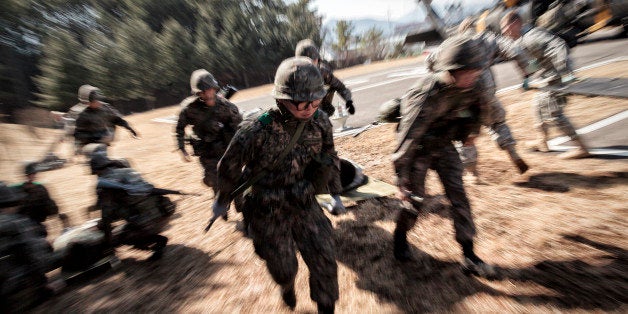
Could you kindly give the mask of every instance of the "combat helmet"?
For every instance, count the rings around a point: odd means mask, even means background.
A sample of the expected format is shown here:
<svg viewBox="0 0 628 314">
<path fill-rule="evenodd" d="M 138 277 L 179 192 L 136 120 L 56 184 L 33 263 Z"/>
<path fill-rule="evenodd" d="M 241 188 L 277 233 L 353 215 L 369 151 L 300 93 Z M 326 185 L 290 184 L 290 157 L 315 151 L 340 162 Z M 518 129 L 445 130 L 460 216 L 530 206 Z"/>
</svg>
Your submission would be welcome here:
<svg viewBox="0 0 628 314">
<path fill-rule="evenodd" d="M 309 58 L 303 57 L 293 57 L 284 60 L 279 66 L 276 72 L 274 83 L 274 88 L 271 94 L 275 99 L 279 99 L 292 100 L 298 102 L 312 101 L 323 98 L 326 94 L 323 84 L 323 80 L 320 71 L 312 62 Z"/>
<path fill-rule="evenodd" d="M 78 94 L 78 100 L 82 103 L 86 103 L 90 102 L 94 100 L 98 100 L 102 99 L 102 94 L 99 88 L 89 85 L 83 85 L 79 87 Z"/>
<path fill-rule="evenodd" d="M 24 167 L 24 173 L 25 175 L 29 175 L 34 174 L 40 171 L 39 164 L 36 162 L 27 162 Z"/>
<path fill-rule="evenodd" d="M 103 153 L 97 153 L 91 156 L 90 165 L 91 173 L 93 174 L 97 174 L 99 170 L 103 170 L 107 168 L 111 165 L 111 160 Z"/>
<path fill-rule="evenodd" d="M 26 197 L 26 194 L 16 189 L 9 187 L 4 182 L 0 181 L 0 208 L 5 208 L 14 206 L 18 205 L 20 201 Z"/>
<path fill-rule="evenodd" d="M 444 41 L 439 48 L 439 53 L 433 67 L 435 72 L 446 71 L 450 71 L 470 69 L 481 69 L 485 67 L 487 59 L 484 54 L 484 47 L 479 40 L 466 35 L 456 35 Z"/>
<path fill-rule="evenodd" d="M 217 81 L 211 73 L 204 69 L 198 69 L 193 72 L 190 79 L 190 85 L 192 94 L 196 94 L 209 89 L 213 88 L 219 91 L 220 87 Z"/>
<path fill-rule="evenodd" d="M 313 60 L 320 59 L 320 55 L 317 47 L 314 42 L 310 39 L 306 39 L 299 41 L 296 46 L 295 53 L 295 57 L 303 56 L 307 57 Z"/>
</svg>

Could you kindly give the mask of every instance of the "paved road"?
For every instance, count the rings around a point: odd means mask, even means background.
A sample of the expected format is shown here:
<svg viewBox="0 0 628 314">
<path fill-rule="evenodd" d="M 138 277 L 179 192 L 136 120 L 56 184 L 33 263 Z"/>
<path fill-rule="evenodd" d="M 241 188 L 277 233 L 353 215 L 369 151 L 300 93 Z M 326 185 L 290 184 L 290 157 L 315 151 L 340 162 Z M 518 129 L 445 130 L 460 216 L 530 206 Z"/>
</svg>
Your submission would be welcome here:
<svg viewBox="0 0 628 314">
<path fill-rule="evenodd" d="M 348 126 L 359 127 L 366 125 L 375 120 L 378 107 L 384 102 L 390 99 L 401 96 L 418 78 L 426 73 L 422 63 L 415 66 L 408 66 L 391 68 L 373 73 L 345 78 L 344 82 L 352 91 L 357 113 L 346 121 Z M 618 40 L 608 40 L 579 45 L 572 50 L 571 54 L 576 68 L 582 67 L 607 60 L 624 57 L 628 57 L 628 40 L 623 38 Z M 494 66 L 493 70 L 496 74 L 496 81 L 498 89 L 522 83 L 513 61 Z M 269 95 L 257 98 L 236 102 L 237 106 L 245 111 L 257 108 L 267 108 L 274 104 L 274 100 Z M 341 102 L 341 98 L 337 94 L 334 103 Z"/>
</svg>

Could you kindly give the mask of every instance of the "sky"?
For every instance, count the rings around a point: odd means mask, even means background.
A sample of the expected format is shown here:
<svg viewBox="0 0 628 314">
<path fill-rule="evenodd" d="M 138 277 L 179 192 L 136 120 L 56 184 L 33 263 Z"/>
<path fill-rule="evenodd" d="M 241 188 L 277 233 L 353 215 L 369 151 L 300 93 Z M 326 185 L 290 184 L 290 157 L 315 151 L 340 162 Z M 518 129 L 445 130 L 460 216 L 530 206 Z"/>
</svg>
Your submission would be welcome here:
<svg viewBox="0 0 628 314">
<path fill-rule="evenodd" d="M 317 9 L 318 13 L 324 16 L 325 20 L 332 18 L 337 19 L 355 19 L 368 17 L 386 21 L 388 18 L 395 20 L 416 8 L 418 5 L 418 0 L 313 0 L 312 7 Z M 463 5 L 468 6 L 484 4 L 491 0 L 463 0 Z M 454 0 L 432 0 L 433 5 L 442 7 L 454 2 Z"/>
<path fill-rule="evenodd" d="M 313 7 L 318 9 L 319 14 L 323 14 L 325 19 L 333 18 L 340 19 L 375 18 L 385 20 L 390 16 L 391 19 L 397 19 L 417 7 L 417 0 L 313 0 Z"/>
</svg>

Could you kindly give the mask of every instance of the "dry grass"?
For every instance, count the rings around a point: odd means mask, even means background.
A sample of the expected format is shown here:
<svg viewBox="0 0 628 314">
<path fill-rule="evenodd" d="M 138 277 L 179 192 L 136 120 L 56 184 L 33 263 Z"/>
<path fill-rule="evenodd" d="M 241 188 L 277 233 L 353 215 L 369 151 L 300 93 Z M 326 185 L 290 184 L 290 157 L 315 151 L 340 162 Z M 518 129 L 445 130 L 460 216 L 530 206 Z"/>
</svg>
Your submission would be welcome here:
<svg viewBox="0 0 628 314">
<path fill-rule="evenodd" d="M 478 231 L 477 252 L 484 259 L 502 268 L 503 278 L 493 281 L 464 276 L 459 270 L 460 250 L 455 241 L 446 202 L 441 204 L 442 187 L 433 173 L 428 176 L 428 191 L 437 197 L 409 235 L 416 262 L 400 264 L 392 256 L 392 233 L 399 202 L 391 197 L 361 202 L 343 217 L 329 217 L 334 225 L 339 269 L 340 299 L 337 304 L 338 313 L 461 312 L 507 312 L 516 313 L 604 311 L 626 312 L 628 299 L 628 192 L 628 163 L 624 160 L 587 159 L 574 161 L 558 160 L 554 154 L 522 153 L 532 168 L 526 175 L 518 175 L 506 156 L 483 134 L 478 140 L 481 175 L 487 185 L 467 185 Z M 278 289 L 266 271 L 264 263 L 254 254 L 251 242 L 234 230 L 237 217 L 233 214 L 229 222 L 218 221 L 208 235 L 201 232 L 208 217 L 213 196 L 202 184 L 200 166 L 196 163 L 184 163 L 173 152 L 172 126 L 150 122 L 150 118 L 174 113 L 178 108 L 166 108 L 128 118 L 143 136 L 141 141 L 130 140 L 123 129 L 120 133 L 111 154 L 130 158 L 135 167 L 157 186 L 205 193 L 199 197 L 179 198 L 178 213 L 166 235 L 171 239 L 164 258 L 157 262 L 143 262 L 146 253 L 123 249 L 117 250 L 122 262 L 120 267 L 76 285 L 37 308 L 34 312 L 166 312 L 261 313 L 290 312 L 282 305 Z M 336 145 L 341 155 L 361 163 L 369 176 L 391 182 L 393 175 L 389 156 L 394 144 L 394 125 L 368 130 L 357 138 L 339 138 Z M 94 180 L 84 165 L 77 165 L 41 174 L 41 181 L 45 182 L 62 209 L 77 223 L 87 219 L 84 209 L 94 201 Z M 19 180 L 18 170 L 4 162 L 15 166 L 17 157 L 35 159 L 43 150 L 53 131 L 38 129 L 41 139 L 18 140 L 26 132 L 19 126 L 2 125 L 2 139 L 11 154 L 3 160 L 2 179 Z M 602 98 L 571 97 L 566 113 L 578 127 L 628 109 L 628 101 Z M 519 141 L 534 139 L 529 103 L 534 93 L 513 91 L 499 96 L 507 108 L 510 125 Z M 313 313 L 317 309 L 309 297 L 307 269 L 301 260 L 297 283 L 298 313 Z M 615 65 L 586 73 L 605 75 L 617 69 Z M 59 233 L 57 221 L 48 221 L 52 238 Z"/>
</svg>

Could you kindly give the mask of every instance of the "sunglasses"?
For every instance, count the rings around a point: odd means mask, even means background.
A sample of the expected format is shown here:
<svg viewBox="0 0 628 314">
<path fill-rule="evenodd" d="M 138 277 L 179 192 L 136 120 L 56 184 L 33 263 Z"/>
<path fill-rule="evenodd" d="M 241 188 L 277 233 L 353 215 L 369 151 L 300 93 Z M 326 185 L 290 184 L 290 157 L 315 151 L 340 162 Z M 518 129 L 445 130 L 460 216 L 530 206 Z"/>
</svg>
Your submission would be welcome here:
<svg viewBox="0 0 628 314">
<path fill-rule="evenodd" d="M 321 101 L 321 99 L 311 101 L 307 102 L 299 102 L 291 101 L 293 100 L 287 101 L 295 107 L 297 111 L 303 111 L 307 109 L 311 106 L 314 110 L 315 109 L 319 108 Z"/>
</svg>

